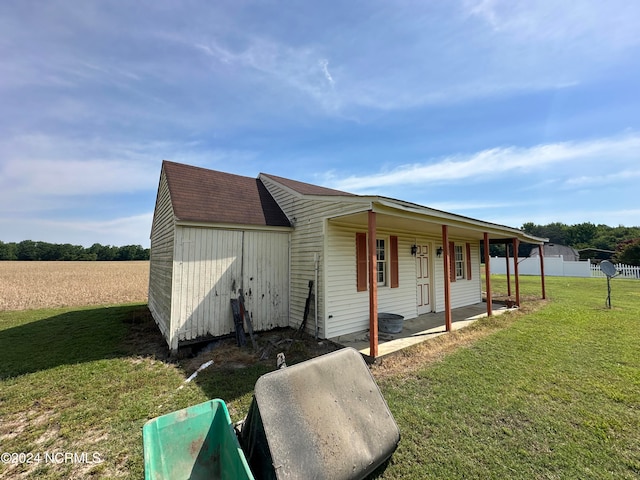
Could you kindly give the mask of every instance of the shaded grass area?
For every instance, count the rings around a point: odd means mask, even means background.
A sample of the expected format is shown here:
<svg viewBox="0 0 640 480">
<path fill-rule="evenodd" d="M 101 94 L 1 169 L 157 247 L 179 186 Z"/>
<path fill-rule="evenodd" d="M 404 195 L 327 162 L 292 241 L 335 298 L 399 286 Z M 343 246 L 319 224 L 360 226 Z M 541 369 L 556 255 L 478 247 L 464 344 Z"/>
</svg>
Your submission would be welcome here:
<svg viewBox="0 0 640 480">
<path fill-rule="evenodd" d="M 0 463 L 0 478 L 82 479 L 87 478 L 143 478 L 142 426 L 150 419 L 214 398 L 222 398 L 226 402 L 233 421 L 241 420 L 249 409 L 255 383 L 260 376 L 275 368 L 275 350 L 266 361 L 258 361 L 250 348 L 238 349 L 233 339 L 219 342 L 213 351 L 195 357 L 169 358 L 166 344 L 144 303 L 118 306 L 0 312 L 0 453 L 31 453 L 31 463 Z M 304 342 L 295 342 L 287 351 L 287 358 L 291 365 L 317 353 L 307 350 Z M 207 359 L 214 359 L 214 365 L 201 373 L 190 384 L 184 381 Z M 67 462 L 60 455 L 66 453 L 89 455 Z M 46 453 L 64 460 L 57 463 L 43 461 Z M 99 461 L 93 462 L 95 453 Z"/>
<path fill-rule="evenodd" d="M 613 284 L 614 309 L 605 310 L 606 284 L 605 279 L 547 278 L 547 288 L 552 301 L 537 311 L 508 322 L 508 327 L 448 356 L 442 361 L 417 371 L 410 377 L 386 377 L 381 382 L 382 390 L 402 430 L 402 443 L 381 478 L 639 478 L 640 469 L 640 282 L 620 281 Z M 539 287 L 536 280 L 524 277 L 521 282 L 525 294 L 534 294 Z M 503 277 L 496 277 L 493 285 L 498 289 L 507 287 Z"/>
<path fill-rule="evenodd" d="M 0 378 L 13 377 L 62 365 L 120 356 L 125 353 L 119 345 L 127 330 L 127 325 L 124 320 L 133 313 L 130 307 L 88 308 L 77 310 L 48 310 L 9 312 L 0 313 L 1 330 L 0 337 Z"/>
<path fill-rule="evenodd" d="M 2 452 L 31 454 L 32 463 L 0 463 L 0 477 L 60 479 L 67 478 L 143 478 L 142 425 L 151 418 L 207 400 L 210 393 L 233 401 L 241 396 L 248 406 L 255 380 L 262 372 L 250 366 L 240 375 L 230 376 L 228 372 L 216 372 L 202 376 L 207 383 L 201 387 L 197 382 L 183 383 L 191 372 L 184 369 L 183 362 L 168 361 L 166 346 L 145 306 L 139 304 L 113 307 L 9 312 L 0 312 L 0 444 Z M 68 453 L 89 454 L 69 462 L 45 462 L 45 455 Z"/>
</svg>

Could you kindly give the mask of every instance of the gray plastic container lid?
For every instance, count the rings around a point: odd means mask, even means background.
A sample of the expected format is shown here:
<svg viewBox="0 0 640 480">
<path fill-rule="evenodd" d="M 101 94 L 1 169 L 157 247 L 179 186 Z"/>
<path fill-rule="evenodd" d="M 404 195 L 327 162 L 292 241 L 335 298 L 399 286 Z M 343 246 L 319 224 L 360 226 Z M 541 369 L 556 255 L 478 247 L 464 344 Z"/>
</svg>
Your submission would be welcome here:
<svg viewBox="0 0 640 480">
<path fill-rule="evenodd" d="M 367 365 L 359 352 L 352 348 L 345 348 L 290 367 L 265 374 L 256 381 L 254 397 L 240 436 L 241 443 L 255 479 L 323 479 L 332 480 L 363 479 L 391 457 L 400 440 L 400 431 Z"/>
</svg>

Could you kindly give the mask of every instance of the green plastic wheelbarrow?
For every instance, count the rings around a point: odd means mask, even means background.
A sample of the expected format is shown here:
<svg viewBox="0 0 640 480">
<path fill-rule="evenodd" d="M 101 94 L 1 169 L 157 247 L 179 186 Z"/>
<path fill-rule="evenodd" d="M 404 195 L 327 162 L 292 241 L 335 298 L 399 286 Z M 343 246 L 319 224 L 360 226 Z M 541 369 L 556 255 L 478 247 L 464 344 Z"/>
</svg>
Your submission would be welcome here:
<svg viewBox="0 0 640 480">
<path fill-rule="evenodd" d="M 219 399 L 215 399 L 158 417 L 147 422 L 143 428 L 145 480 L 212 479 L 226 479 L 255 480 L 237 439 L 225 402 Z"/>
</svg>

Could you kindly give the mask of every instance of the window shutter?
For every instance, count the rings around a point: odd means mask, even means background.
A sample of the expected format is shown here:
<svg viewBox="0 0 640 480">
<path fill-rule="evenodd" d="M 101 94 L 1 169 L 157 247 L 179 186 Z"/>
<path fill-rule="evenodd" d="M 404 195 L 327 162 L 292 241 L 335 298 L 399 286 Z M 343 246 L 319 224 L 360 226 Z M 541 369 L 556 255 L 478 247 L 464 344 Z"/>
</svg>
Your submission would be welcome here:
<svg viewBox="0 0 640 480">
<path fill-rule="evenodd" d="M 366 233 L 357 232 L 356 235 L 356 272 L 357 290 L 358 292 L 367 290 L 367 243 Z"/>
<path fill-rule="evenodd" d="M 471 280 L 472 278 L 472 274 L 471 253 L 471 245 L 470 243 L 466 243 L 466 258 L 467 276 L 467 280 Z"/>
<path fill-rule="evenodd" d="M 450 281 L 452 282 L 456 282 L 456 278 L 455 257 L 455 243 L 453 242 L 449 242 L 449 254 L 450 276 Z"/>
<path fill-rule="evenodd" d="M 399 288 L 399 272 L 398 249 L 398 236 L 390 236 L 390 288 Z"/>
</svg>

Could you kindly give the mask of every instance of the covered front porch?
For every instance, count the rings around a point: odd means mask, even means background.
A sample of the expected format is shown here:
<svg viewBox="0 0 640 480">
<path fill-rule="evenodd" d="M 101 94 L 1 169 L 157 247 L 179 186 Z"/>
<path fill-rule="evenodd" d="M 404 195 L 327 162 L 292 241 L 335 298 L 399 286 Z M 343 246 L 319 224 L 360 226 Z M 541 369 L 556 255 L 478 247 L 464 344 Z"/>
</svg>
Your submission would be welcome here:
<svg viewBox="0 0 640 480">
<path fill-rule="evenodd" d="M 370 354 L 370 336 L 368 330 L 331 338 L 329 340 L 341 346 L 354 348 L 371 361 L 375 360 L 408 347 L 427 341 L 447 333 L 445 312 L 427 313 L 405 321 L 401 333 L 393 334 L 378 332 L 378 349 L 375 358 Z M 451 330 L 454 331 L 468 326 L 479 319 L 487 316 L 487 304 L 483 302 L 451 310 Z M 501 304 L 493 303 L 492 315 L 498 315 L 512 310 Z"/>
<path fill-rule="evenodd" d="M 328 219 L 326 229 L 331 240 L 331 251 L 336 257 L 328 266 L 342 268 L 352 259 L 345 254 L 338 258 L 341 246 L 347 244 L 345 232 L 355 231 L 355 277 L 348 280 L 357 284 L 358 297 L 345 295 L 347 285 L 337 280 L 343 277 L 334 276 L 337 288 L 329 287 L 327 291 L 333 309 L 326 315 L 336 333 L 328 338 L 339 344 L 352 346 L 371 359 L 375 359 L 424 340 L 465 326 L 479 318 L 500 313 L 505 308 L 500 305 L 492 306 L 490 271 L 490 245 L 496 243 L 513 247 L 515 290 L 515 305 L 520 306 L 520 297 L 517 253 L 520 242 L 540 245 L 540 259 L 543 259 L 542 245 L 546 239 L 538 238 L 516 229 L 382 197 L 374 197 L 369 204 Z M 404 331 L 397 336 L 378 333 L 378 311 L 404 315 L 408 319 Z M 338 336 L 337 328 L 354 317 L 358 317 L 357 327 Z M 366 306 L 368 306 L 368 331 L 361 322 Z M 348 303 L 349 310 L 346 315 L 334 306 Z M 544 272 L 541 276 L 542 298 L 544 298 Z M 488 300 L 481 303 L 483 286 Z M 480 282 L 484 263 L 484 285 Z M 367 293 L 368 305 L 363 302 Z M 387 238 L 390 249 L 386 251 Z M 509 297 L 511 290 L 509 273 Z"/>
</svg>

